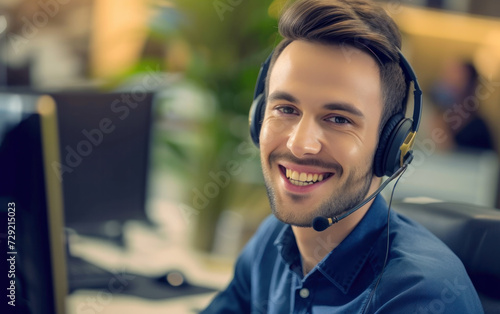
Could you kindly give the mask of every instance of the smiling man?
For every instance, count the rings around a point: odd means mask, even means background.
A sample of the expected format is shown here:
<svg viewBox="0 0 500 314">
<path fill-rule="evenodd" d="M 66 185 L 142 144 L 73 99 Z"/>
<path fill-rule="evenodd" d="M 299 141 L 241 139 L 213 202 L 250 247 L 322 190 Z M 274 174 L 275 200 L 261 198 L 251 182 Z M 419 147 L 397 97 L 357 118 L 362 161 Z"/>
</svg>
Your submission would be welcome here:
<svg viewBox="0 0 500 314">
<path fill-rule="evenodd" d="M 257 84 L 266 86 L 254 102 L 252 132 L 254 142 L 260 147 L 262 168 L 273 215 L 266 219 L 238 257 L 233 280 L 212 302 L 204 313 L 483 313 L 478 296 L 460 261 L 447 247 L 421 226 L 389 210 L 381 195 L 370 200 L 369 195 L 376 195 L 383 175 L 399 174 L 382 162 L 392 152 L 387 146 L 411 120 L 404 118 L 409 79 L 400 53 L 401 39 L 397 27 L 382 9 L 368 1 L 326 0 L 298 0 L 285 10 L 280 20 L 279 29 L 284 39 L 276 48 L 263 70 Z M 332 226 L 321 232 L 311 228 L 316 217 L 340 217 L 344 217 Z M 346 216 L 365 200 L 369 200 L 357 210 Z M 403 161 L 409 154 L 399 153 Z M 396 163 L 398 168 L 406 165 Z"/>
</svg>

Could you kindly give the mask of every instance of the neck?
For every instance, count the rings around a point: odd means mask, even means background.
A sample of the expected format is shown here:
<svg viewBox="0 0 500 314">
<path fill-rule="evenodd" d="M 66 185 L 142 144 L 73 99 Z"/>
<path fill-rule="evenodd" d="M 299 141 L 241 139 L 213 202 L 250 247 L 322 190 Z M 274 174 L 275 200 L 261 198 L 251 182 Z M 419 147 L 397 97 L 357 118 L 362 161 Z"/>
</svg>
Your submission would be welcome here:
<svg viewBox="0 0 500 314">
<path fill-rule="evenodd" d="M 304 275 L 310 272 L 319 262 L 342 242 L 352 231 L 358 224 L 367 212 L 374 200 L 372 200 L 346 218 L 331 226 L 325 230 L 320 232 L 315 231 L 313 228 L 305 228 L 293 226 L 292 227 L 302 259 L 302 266 Z M 367 195 L 368 196 L 373 193 L 380 182 L 379 180 L 372 180 L 378 182 L 376 183 L 372 182 L 372 185 Z"/>
</svg>

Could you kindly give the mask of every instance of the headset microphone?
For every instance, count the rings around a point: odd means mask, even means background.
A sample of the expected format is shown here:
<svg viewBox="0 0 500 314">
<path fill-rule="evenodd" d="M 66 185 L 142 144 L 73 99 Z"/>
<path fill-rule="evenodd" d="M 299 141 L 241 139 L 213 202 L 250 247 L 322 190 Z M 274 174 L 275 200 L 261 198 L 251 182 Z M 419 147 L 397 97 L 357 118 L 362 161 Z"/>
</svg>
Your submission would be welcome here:
<svg viewBox="0 0 500 314">
<path fill-rule="evenodd" d="M 407 167 L 413 158 L 413 153 L 409 152 L 402 167 L 401 167 L 385 181 L 381 185 L 376 191 L 363 201 L 345 213 L 340 216 L 336 216 L 329 218 L 319 216 L 314 218 L 313 223 L 313 229 L 318 232 L 323 231 L 332 225 L 347 217 L 362 207 L 380 193 L 387 185 L 389 183 L 401 174 Z"/>
</svg>

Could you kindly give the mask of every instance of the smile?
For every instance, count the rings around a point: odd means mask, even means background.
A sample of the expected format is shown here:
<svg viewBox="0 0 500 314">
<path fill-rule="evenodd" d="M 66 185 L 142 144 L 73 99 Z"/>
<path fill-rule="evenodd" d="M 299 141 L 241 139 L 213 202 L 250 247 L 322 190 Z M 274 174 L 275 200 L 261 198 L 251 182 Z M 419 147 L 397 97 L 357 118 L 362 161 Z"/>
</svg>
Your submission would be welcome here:
<svg viewBox="0 0 500 314">
<path fill-rule="evenodd" d="M 300 172 L 292 170 L 280 165 L 280 168 L 283 173 L 291 184 L 298 186 L 306 186 L 321 182 L 327 179 L 334 174 L 329 172 L 319 173 L 314 173 Z"/>
</svg>

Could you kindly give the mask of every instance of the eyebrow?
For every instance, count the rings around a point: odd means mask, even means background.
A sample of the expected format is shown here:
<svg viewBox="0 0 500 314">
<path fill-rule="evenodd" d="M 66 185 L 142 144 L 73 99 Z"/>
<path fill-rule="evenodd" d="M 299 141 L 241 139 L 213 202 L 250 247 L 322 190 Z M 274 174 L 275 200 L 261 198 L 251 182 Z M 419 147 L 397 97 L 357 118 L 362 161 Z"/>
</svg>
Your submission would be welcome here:
<svg viewBox="0 0 500 314">
<path fill-rule="evenodd" d="M 272 102 L 280 100 L 283 100 L 294 103 L 295 104 L 299 104 L 299 103 L 298 99 L 289 93 L 282 91 L 276 91 L 271 94 L 268 99 L 268 102 Z"/>
<path fill-rule="evenodd" d="M 336 110 L 345 111 L 360 117 L 364 117 L 364 114 L 357 108 L 350 104 L 346 103 L 328 103 L 322 106 L 328 110 Z M 276 91 L 269 96 L 268 101 L 271 102 L 280 100 L 284 100 L 296 104 L 300 104 L 299 100 L 288 92 L 280 91 Z"/>
<path fill-rule="evenodd" d="M 364 115 L 359 109 L 355 107 L 350 104 L 344 103 L 332 103 L 330 104 L 326 104 L 323 106 L 325 109 L 332 110 L 336 110 L 345 111 L 357 116 L 362 117 L 364 117 Z"/>
</svg>

